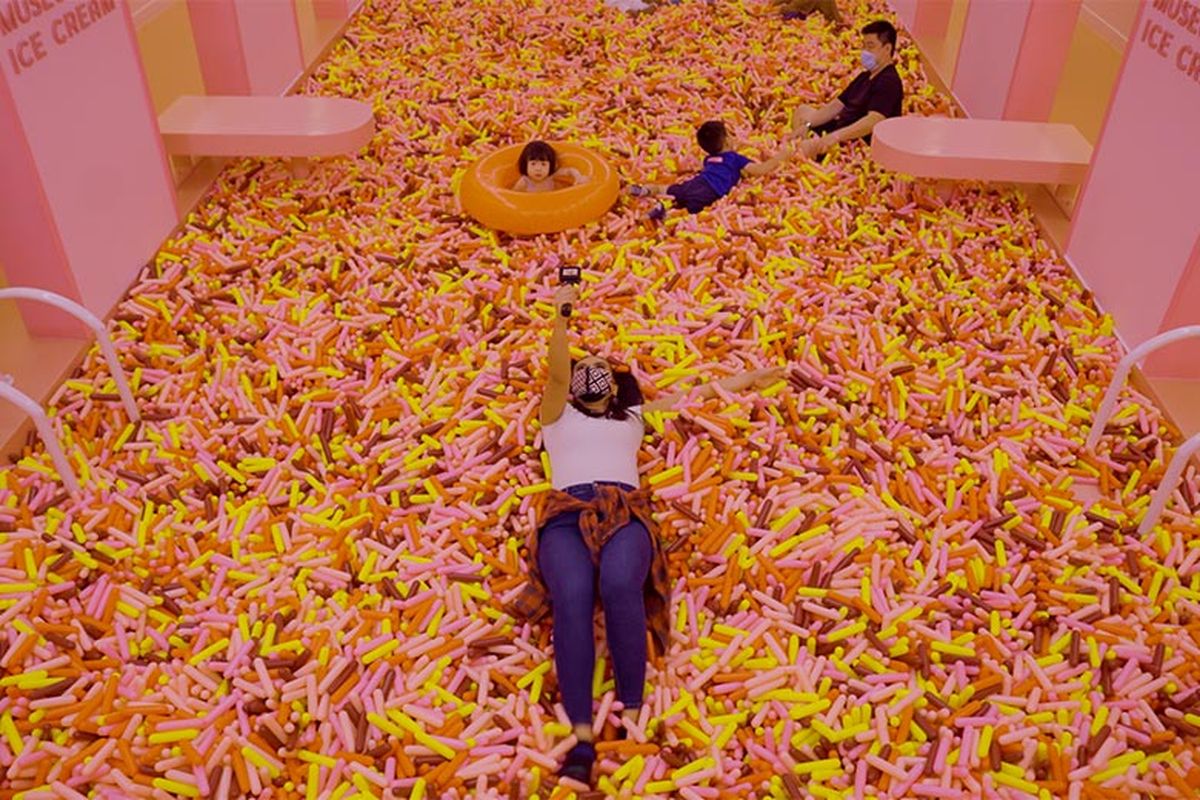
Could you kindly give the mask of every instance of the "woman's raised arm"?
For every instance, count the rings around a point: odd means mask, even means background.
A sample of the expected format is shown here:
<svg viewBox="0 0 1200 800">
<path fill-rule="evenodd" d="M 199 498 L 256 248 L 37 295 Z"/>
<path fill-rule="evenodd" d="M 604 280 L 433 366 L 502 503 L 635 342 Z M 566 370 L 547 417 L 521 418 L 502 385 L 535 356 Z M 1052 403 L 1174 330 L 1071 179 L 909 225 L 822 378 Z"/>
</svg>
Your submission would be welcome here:
<svg viewBox="0 0 1200 800">
<path fill-rule="evenodd" d="M 542 425 L 548 425 L 558 420 L 564 410 L 570 390 L 571 368 L 569 348 L 567 338 L 567 317 L 563 314 L 564 306 L 573 306 L 578 296 L 578 289 L 575 285 L 565 284 L 558 287 L 554 297 L 555 315 L 548 353 L 548 377 L 540 408 L 539 417 Z"/>
</svg>

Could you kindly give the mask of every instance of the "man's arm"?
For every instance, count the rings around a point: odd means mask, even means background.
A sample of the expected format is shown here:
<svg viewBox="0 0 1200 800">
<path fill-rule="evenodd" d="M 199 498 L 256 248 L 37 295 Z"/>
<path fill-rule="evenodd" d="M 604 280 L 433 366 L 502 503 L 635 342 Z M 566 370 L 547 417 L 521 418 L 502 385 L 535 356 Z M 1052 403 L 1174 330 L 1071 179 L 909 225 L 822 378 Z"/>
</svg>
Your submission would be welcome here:
<svg viewBox="0 0 1200 800">
<path fill-rule="evenodd" d="M 806 105 L 798 108 L 794 111 L 791 137 L 801 136 L 809 127 L 817 127 L 834 119 L 844 110 L 845 106 L 840 100 L 835 99 L 819 108 L 815 109 Z"/>
<path fill-rule="evenodd" d="M 876 111 L 870 111 L 864 117 L 848 126 L 836 130 L 815 139 L 811 139 L 802 143 L 801 148 L 809 158 L 826 152 L 840 142 L 852 141 L 870 134 L 876 124 L 885 119 L 884 115 Z"/>
<path fill-rule="evenodd" d="M 867 136 L 871 133 L 875 125 L 885 119 L 884 115 L 877 111 L 870 111 L 862 118 L 848 126 L 831 132 L 825 136 L 832 137 L 832 143 L 850 141 Z"/>
</svg>

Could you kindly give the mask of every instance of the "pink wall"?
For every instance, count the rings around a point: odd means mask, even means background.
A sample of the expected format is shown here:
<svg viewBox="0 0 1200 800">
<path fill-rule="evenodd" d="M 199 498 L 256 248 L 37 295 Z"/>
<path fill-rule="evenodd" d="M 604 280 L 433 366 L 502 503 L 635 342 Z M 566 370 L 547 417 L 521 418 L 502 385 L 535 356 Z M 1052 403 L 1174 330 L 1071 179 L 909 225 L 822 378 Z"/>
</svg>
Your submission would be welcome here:
<svg viewBox="0 0 1200 800">
<path fill-rule="evenodd" d="M 0 251 L 9 285 L 31 285 L 54 290 L 78 300 L 98 314 L 106 315 L 176 222 L 175 196 L 139 58 L 128 6 L 115 0 L 99 0 L 95 4 L 55 6 L 25 24 L 4 32 L 0 73 L 0 127 L 5 145 L 0 158 Z M 58 314 L 22 308 L 31 333 L 61 333 L 77 331 Z"/>
<path fill-rule="evenodd" d="M 243 0 L 236 4 L 243 49 L 252 94 L 279 95 L 287 91 L 304 69 L 301 41 L 294 2 L 277 0 Z"/>
<path fill-rule="evenodd" d="M 953 81 L 953 92 L 966 112 L 974 118 L 999 119 L 1003 117 L 1005 106 L 1025 31 L 1032 0 L 1005 0 L 1001 2 L 975 1 L 969 7 Z"/>
<path fill-rule="evenodd" d="M 1060 78 L 1068 56 L 1071 41 L 1081 8 L 1081 0 L 1056 0 L 1052 2 L 1032 3 L 1028 16 L 1003 113 L 1004 118 L 1028 121 L 1044 121 L 1049 119 L 1057 92 Z"/>
<path fill-rule="evenodd" d="M 1072 43 L 1083 0 L 890 0 L 890 6 L 915 39 L 945 85 L 949 84 L 958 102 L 972 117 L 1040 121 L 1049 120 Z"/>
<path fill-rule="evenodd" d="M 1113 315 L 1118 333 L 1127 345 L 1135 345 L 1172 325 L 1200 321 L 1200 282 L 1192 278 L 1200 219 L 1196 191 L 1200 162 L 1200 40 L 1148 4 L 1143 4 L 1126 51 L 1126 57 L 1075 217 L 1067 249 L 1068 258 L 1095 293 L 1100 307 Z M 1200 377 L 1200 358 L 1192 358 L 1186 367 L 1186 377 Z"/>
<path fill-rule="evenodd" d="M 197 50 L 208 94 L 277 95 L 284 93 L 296 80 L 305 68 L 295 2 L 276 0 L 187 0 L 196 39 Z"/>
<path fill-rule="evenodd" d="M 322 18 L 343 19 L 349 15 L 350 11 L 348 0 L 314 0 L 314 6 L 317 17 Z"/>
<path fill-rule="evenodd" d="M 1182 278 L 1176 288 L 1169 308 L 1160 326 L 1161 331 L 1188 325 L 1200 324 L 1200 236 L 1198 234 Z M 1197 375 L 1196 363 L 1200 358 L 1200 340 L 1188 340 L 1184 342 L 1169 345 L 1149 358 L 1145 366 L 1146 373 L 1156 376 L 1181 377 L 1193 377 Z"/>
<path fill-rule="evenodd" d="M 954 5 L 954 0 L 914 0 L 915 10 L 915 18 L 910 27 L 910 33 L 919 40 L 923 40 L 927 38 L 940 38 L 946 34 L 953 11 Z"/>
<path fill-rule="evenodd" d="M 188 8 L 196 44 L 197 52 L 207 94 L 242 95 L 251 94 L 250 82 L 242 48 L 237 14 L 231 2 L 215 2 L 211 0 L 189 0 Z"/>
<path fill-rule="evenodd" d="M 892 0 L 889 4 L 903 26 L 911 32 L 915 29 L 918 10 L 919 0 Z"/>
</svg>

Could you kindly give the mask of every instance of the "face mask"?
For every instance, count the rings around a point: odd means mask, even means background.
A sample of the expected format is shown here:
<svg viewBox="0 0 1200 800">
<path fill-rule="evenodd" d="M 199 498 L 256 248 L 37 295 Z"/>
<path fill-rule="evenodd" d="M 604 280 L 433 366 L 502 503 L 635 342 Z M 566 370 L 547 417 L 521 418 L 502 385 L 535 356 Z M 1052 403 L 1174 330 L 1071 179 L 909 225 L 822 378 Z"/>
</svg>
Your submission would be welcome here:
<svg viewBox="0 0 1200 800">
<path fill-rule="evenodd" d="M 608 371 L 602 367 L 596 366 L 587 366 L 575 370 L 572 375 L 571 390 L 574 396 L 582 402 L 589 403 L 598 401 L 610 395 L 612 388 L 611 378 Z"/>
<path fill-rule="evenodd" d="M 860 59 L 863 67 L 868 70 L 874 70 L 878 64 L 877 58 L 872 51 L 863 50 L 860 55 Z"/>
</svg>

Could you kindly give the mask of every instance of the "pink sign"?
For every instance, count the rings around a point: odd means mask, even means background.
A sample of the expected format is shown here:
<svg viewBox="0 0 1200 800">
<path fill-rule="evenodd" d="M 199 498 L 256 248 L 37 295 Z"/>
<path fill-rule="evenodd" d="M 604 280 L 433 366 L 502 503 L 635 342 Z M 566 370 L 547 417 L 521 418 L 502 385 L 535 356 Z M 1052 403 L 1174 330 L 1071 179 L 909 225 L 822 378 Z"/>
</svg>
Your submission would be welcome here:
<svg viewBox="0 0 1200 800">
<path fill-rule="evenodd" d="M 105 316 L 177 221 L 175 195 L 138 53 L 128 7 L 114 0 L 89 0 L 64 4 L 47 0 L 0 0 L 0 135 L 5 145 L 0 157 L 0 257 L 8 284 L 52 289 L 79 301 L 98 314 Z M 30 332 L 47 334 L 78 330 L 57 314 L 23 309 Z"/>
<path fill-rule="evenodd" d="M 1127 345 L 1135 345 L 1171 326 L 1200 323 L 1200 281 L 1186 278 L 1200 232 L 1200 217 L 1196 204 L 1196 179 L 1200 172 L 1200 73 L 1200 6 L 1181 0 L 1155 0 L 1144 4 L 1126 50 L 1125 60 L 1097 147 L 1089 178 L 1082 193 L 1067 248 L 1067 256 L 1095 293 L 1101 307 L 1113 315 L 1118 332 Z M 1200 377 L 1200 357 L 1172 364 L 1172 372 L 1181 377 Z M 1148 366 L 1153 375 L 1164 363 L 1153 359 Z"/>
</svg>

